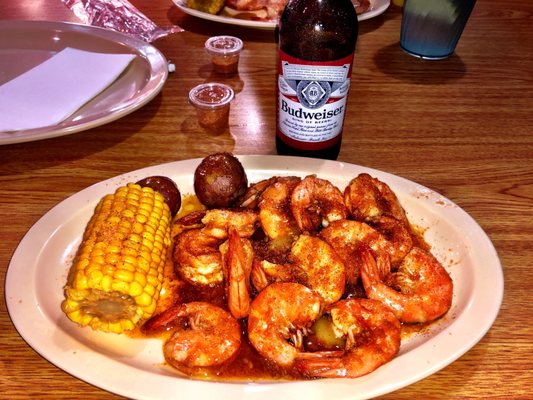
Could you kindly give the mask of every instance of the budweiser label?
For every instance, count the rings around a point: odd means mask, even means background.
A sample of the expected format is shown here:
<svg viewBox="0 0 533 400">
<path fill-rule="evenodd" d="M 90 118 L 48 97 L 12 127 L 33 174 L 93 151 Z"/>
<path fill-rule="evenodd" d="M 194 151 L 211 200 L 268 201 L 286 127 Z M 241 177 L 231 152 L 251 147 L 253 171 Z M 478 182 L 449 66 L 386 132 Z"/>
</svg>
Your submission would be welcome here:
<svg viewBox="0 0 533 400">
<path fill-rule="evenodd" d="M 278 131 L 288 139 L 306 143 L 308 148 L 316 148 L 319 144 L 332 143 L 342 132 L 346 104 L 350 83 L 353 55 L 336 61 L 320 62 L 312 62 L 294 58 L 281 51 L 280 52 L 278 87 L 279 92 L 278 101 Z"/>
</svg>

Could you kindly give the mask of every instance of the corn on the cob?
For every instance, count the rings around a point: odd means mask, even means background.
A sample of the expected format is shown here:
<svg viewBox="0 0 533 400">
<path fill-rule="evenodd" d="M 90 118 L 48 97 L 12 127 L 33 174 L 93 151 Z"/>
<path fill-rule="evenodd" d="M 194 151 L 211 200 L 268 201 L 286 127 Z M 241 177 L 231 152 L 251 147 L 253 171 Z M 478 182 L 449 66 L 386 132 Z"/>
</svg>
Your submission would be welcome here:
<svg viewBox="0 0 533 400">
<path fill-rule="evenodd" d="M 223 8 L 225 4 L 225 0 L 187 0 L 187 7 L 211 14 L 216 14 Z"/>
<path fill-rule="evenodd" d="M 105 196 L 98 204 L 93 215 L 86 228 L 65 287 L 65 299 L 62 304 L 62 309 L 71 320 L 83 326 L 89 325 L 96 330 L 119 333 L 132 329 L 154 313 L 162 285 L 164 268 L 170 243 L 171 213 L 161 194 L 150 188 L 131 183 L 117 189 L 115 193 Z"/>
</svg>

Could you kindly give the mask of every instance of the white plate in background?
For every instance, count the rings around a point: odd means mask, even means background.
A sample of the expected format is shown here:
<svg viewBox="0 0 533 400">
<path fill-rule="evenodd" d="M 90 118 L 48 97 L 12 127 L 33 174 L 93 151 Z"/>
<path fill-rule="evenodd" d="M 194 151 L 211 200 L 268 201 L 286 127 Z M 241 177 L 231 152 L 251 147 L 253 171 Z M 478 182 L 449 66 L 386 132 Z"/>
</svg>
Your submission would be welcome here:
<svg viewBox="0 0 533 400">
<path fill-rule="evenodd" d="M 155 97 L 163 87 L 168 75 L 168 68 L 166 59 L 159 50 L 145 42 L 111 30 L 73 23 L 42 21 L 0 21 L 0 85 L 15 77 L 67 47 L 94 52 L 116 54 L 135 54 L 135 58 L 124 72 L 116 81 L 60 124 L 28 130 L 9 132 L 0 132 L 0 145 L 34 141 L 66 135 L 96 127 L 119 119 L 143 106 Z"/>
<path fill-rule="evenodd" d="M 251 18 L 264 17 L 265 12 L 261 11 L 246 11 L 240 12 L 225 6 L 219 14 L 211 14 L 190 8 L 186 4 L 186 0 L 173 0 L 174 4 L 182 11 L 187 14 L 203 19 L 222 23 L 260 29 L 272 30 L 276 28 L 277 24 L 277 20 L 259 20 Z M 383 13 L 390 5 L 390 0 L 371 0 L 371 9 L 358 15 L 358 21 L 362 21 L 374 17 Z M 238 15 L 239 17 L 234 17 Z"/>
</svg>

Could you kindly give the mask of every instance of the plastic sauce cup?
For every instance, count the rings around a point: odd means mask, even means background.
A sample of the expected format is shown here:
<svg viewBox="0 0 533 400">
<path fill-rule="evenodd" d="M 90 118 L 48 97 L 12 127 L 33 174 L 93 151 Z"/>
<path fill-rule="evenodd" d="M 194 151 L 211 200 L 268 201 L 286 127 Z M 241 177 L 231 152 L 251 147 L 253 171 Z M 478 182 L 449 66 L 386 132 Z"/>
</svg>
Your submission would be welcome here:
<svg viewBox="0 0 533 400">
<path fill-rule="evenodd" d="M 230 104 L 234 97 L 234 92 L 232 88 L 227 85 L 219 83 L 205 83 L 197 86 L 190 90 L 189 95 L 189 102 L 196 108 L 198 121 L 201 126 L 207 129 L 217 132 L 225 130 L 228 126 L 230 108 Z"/>
<path fill-rule="evenodd" d="M 208 39 L 205 43 L 205 48 L 211 59 L 215 72 L 226 74 L 232 74 L 237 73 L 240 54 L 243 47 L 243 43 L 241 39 L 231 36 L 216 36 Z"/>
</svg>

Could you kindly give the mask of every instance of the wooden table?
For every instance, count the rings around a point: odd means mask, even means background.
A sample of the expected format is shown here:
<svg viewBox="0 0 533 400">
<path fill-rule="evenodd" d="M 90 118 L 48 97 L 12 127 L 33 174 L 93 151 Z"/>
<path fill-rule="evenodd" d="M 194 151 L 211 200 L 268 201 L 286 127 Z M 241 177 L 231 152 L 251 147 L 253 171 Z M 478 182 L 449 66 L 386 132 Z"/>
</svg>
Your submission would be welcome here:
<svg viewBox="0 0 533 400">
<path fill-rule="evenodd" d="M 493 241 L 503 265 L 505 278 L 505 295 L 499 316 L 491 329 L 475 347 L 440 372 L 383 398 L 529 398 L 533 385 L 531 292 L 533 288 L 532 212 L 533 198 L 533 10 L 530 0 L 479 0 L 453 57 L 440 62 L 422 62 L 403 53 L 399 48 L 400 10 L 392 6 L 382 15 L 361 23 L 344 140 L 339 160 L 383 170 L 416 181 L 447 196 L 474 217 Z M 136 0 L 134 4 L 161 26 L 178 24 L 187 31 L 154 42 L 167 58 L 178 65 L 178 70 L 170 75 L 160 95 L 143 108 L 118 121 L 88 131 L 52 139 L 0 147 L 0 265 L 2 288 L 10 258 L 26 231 L 55 204 L 94 183 L 144 166 L 197 157 L 224 150 L 240 154 L 274 154 L 276 58 L 275 32 L 240 28 L 204 21 L 183 14 L 168 1 Z M 0 310 L 0 391 L 5 399 L 26 398 L 118 398 L 70 376 L 43 359 L 22 340 L 12 325 L 3 301 Z M 232 108 L 229 131 L 219 135 L 207 134 L 197 127 L 194 112 L 186 100 L 189 88 L 212 79 L 211 68 L 202 48 L 205 38 L 217 34 L 235 34 L 246 42 L 238 76 L 227 80 L 239 92 Z M 8 0 L 0 3 L 0 19 L 16 19 L 77 21 L 61 1 Z"/>
</svg>

